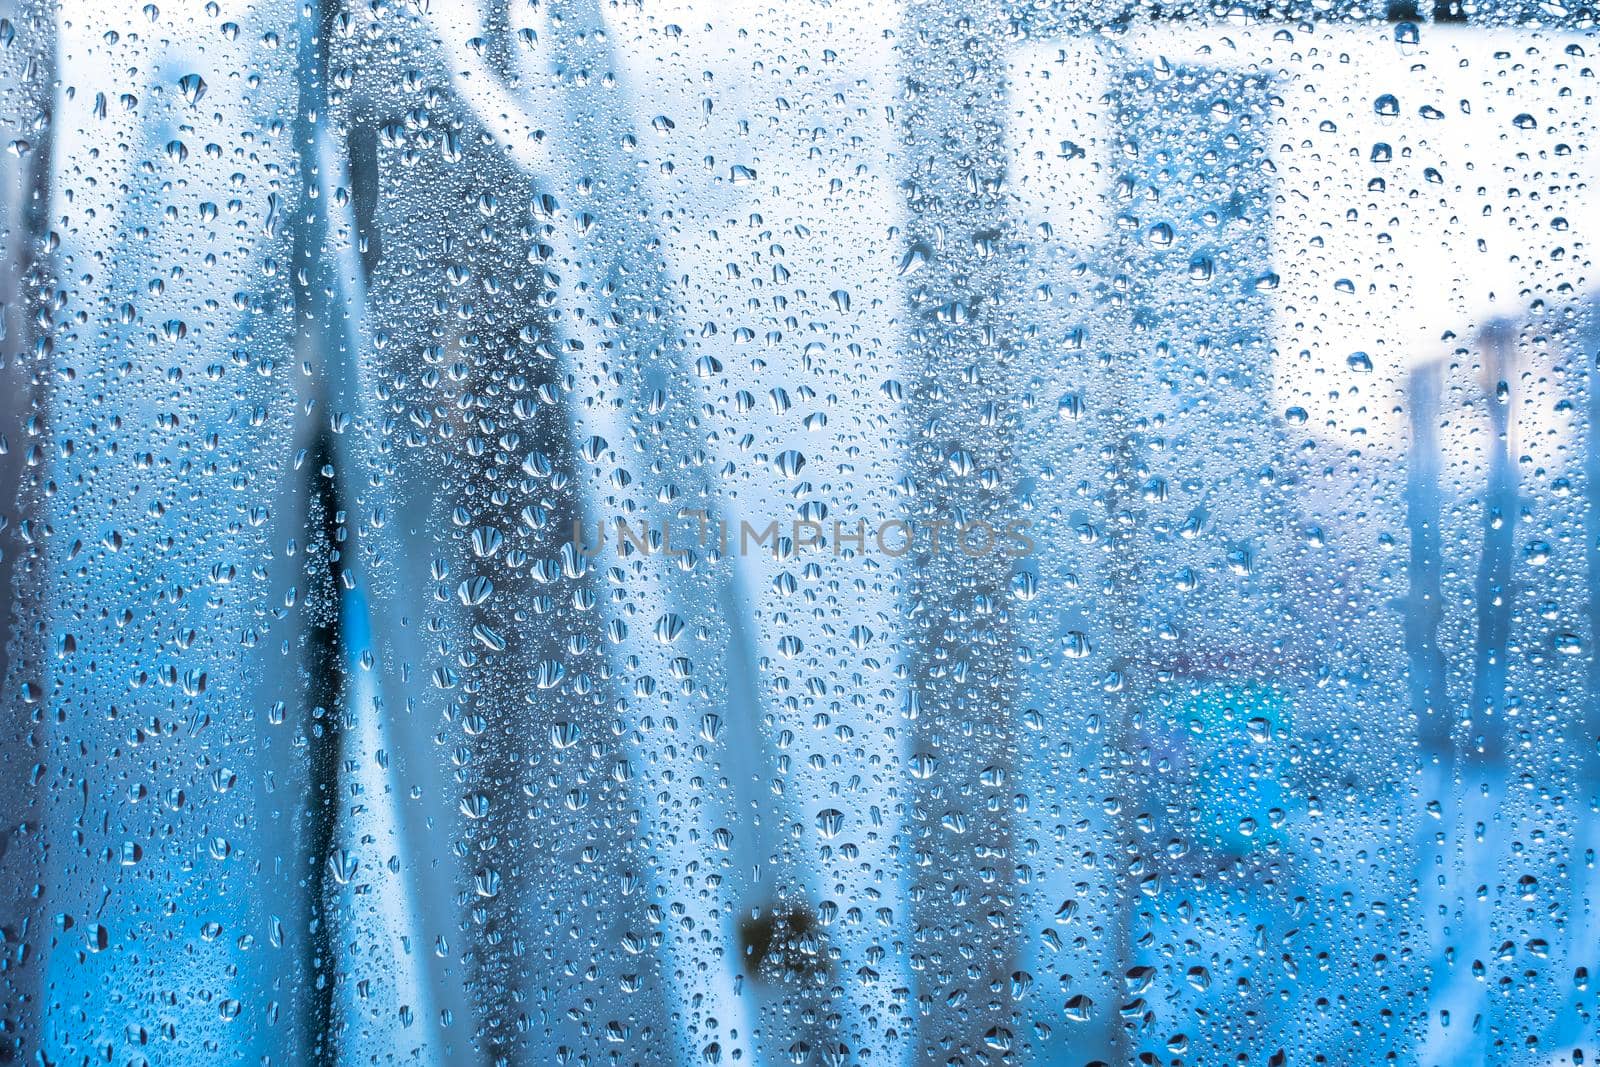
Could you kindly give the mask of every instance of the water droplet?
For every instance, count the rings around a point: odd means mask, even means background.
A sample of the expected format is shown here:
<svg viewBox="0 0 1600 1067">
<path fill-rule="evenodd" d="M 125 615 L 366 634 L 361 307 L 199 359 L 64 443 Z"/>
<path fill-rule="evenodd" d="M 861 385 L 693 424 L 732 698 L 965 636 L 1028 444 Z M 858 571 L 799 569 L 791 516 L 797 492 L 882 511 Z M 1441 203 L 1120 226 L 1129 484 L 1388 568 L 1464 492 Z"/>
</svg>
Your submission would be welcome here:
<svg viewBox="0 0 1600 1067">
<path fill-rule="evenodd" d="M 816 825 L 820 836 L 827 840 L 837 837 L 842 831 L 845 819 L 843 812 L 833 808 L 821 810 L 816 817 Z"/>
<path fill-rule="evenodd" d="M 208 86 L 200 75 L 192 73 L 180 78 L 178 84 L 182 96 L 189 105 L 194 106 L 205 96 Z"/>
</svg>

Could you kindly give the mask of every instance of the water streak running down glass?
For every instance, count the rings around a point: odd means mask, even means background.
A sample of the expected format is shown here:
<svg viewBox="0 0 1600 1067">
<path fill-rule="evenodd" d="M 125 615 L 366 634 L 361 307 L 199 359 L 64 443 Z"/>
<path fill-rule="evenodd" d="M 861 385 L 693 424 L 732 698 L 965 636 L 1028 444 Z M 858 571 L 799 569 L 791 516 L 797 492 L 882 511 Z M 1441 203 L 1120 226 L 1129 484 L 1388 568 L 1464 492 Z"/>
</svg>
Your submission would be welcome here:
<svg viewBox="0 0 1600 1067">
<path fill-rule="evenodd" d="M 1600 1053 L 1600 300 L 1595 9 L 1568 1 L 1209 4 L 812 0 L 160 0 L 0 0 L 0 683 L 0 1061 L 54 1065 L 557 1064 L 565 1067 L 1592 1063 Z"/>
</svg>

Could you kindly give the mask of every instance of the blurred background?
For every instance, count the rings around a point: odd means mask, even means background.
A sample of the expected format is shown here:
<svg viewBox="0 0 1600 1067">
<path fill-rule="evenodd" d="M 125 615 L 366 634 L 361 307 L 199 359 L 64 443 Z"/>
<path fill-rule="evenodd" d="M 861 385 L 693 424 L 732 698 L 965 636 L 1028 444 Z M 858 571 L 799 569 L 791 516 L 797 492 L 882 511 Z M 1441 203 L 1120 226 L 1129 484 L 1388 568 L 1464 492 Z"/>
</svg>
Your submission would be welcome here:
<svg viewBox="0 0 1600 1067">
<path fill-rule="evenodd" d="M 1600 325 L 1588 233 L 1596 226 L 1595 10 L 1578 3 L 1152 3 L 301 0 L 129 3 L 0 1 L 0 581 L 6 590 L 0 781 L 0 1060 L 46 1064 L 1377 1064 L 1585 1064 L 1597 1054 L 1600 534 Z"/>
</svg>

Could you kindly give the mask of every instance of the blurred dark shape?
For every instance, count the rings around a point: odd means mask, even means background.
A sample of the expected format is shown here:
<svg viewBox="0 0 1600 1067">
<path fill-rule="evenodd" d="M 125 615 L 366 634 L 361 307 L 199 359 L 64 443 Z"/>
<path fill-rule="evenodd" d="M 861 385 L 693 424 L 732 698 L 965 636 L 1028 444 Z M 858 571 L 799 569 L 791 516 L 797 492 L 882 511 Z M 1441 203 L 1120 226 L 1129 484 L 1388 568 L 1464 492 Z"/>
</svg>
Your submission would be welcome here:
<svg viewBox="0 0 1600 1067">
<path fill-rule="evenodd" d="M 784 982 L 819 980 L 826 977 L 831 967 L 825 953 L 826 940 L 810 907 L 805 905 L 780 905 L 755 915 L 747 915 L 740 922 L 738 930 L 741 953 L 750 963 L 747 973 L 756 978 Z"/>
</svg>

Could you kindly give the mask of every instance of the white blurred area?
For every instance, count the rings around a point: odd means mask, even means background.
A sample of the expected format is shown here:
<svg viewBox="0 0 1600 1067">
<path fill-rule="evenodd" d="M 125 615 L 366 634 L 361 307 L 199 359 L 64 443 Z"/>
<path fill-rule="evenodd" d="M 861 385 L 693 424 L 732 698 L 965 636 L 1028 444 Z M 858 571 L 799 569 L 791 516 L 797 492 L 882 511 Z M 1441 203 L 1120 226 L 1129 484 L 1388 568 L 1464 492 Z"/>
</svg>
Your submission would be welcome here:
<svg viewBox="0 0 1600 1067">
<path fill-rule="evenodd" d="M 1478 332 L 1495 320 L 1521 321 L 1533 302 L 1581 302 L 1596 283 L 1590 261 L 1594 229 L 1600 225 L 1600 160 L 1592 149 L 1595 117 L 1586 92 L 1595 46 L 1593 35 L 1443 24 L 1308 28 L 1257 23 L 1245 26 L 1139 25 L 1114 40 L 1044 41 L 1021 50 L 1014 89 L 1020 214 L 1053 223 L 1058 236 L 1085 229 L 1084 246 L 1109 237 L 1113 216 L 1100 199 L 1115 170 L 1103 101 L 1112 75 L 1133 65 L 1194 66 L 1263 73 L 1271 80 L 1272 113 L 1258 117 L 1270 153 L 1262 180 L 1276 197 L 1272 224 L 1276 360 L 1272 373 L 1281 410 L 1309 408 L 1314 434 L 1343 449 L 1405 438 L 1406 426 L 1397 398 L 1411 368 L 1474 346 Z M 1371 376 L 1353 375 L 1349 360 L 1356 351 L 1368 354 Z M 1392 95 L 1397 115 L 1379 114 L 1379 101 Z M 1070 140 L 1083 154 L 1062 150 Z"/>
</svg>

